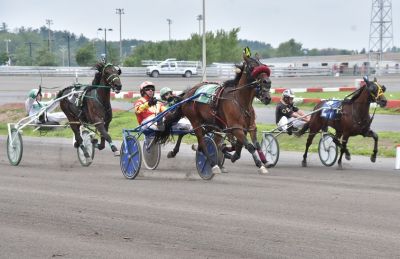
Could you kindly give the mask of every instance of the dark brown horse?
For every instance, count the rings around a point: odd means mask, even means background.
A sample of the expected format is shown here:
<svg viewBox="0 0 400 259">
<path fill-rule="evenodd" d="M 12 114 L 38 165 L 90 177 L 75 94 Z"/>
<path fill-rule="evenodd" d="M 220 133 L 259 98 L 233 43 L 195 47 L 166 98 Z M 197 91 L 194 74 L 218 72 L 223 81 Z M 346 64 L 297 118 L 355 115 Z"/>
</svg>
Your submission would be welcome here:
<svg viewBox="0 0 400 259">
<path fill-rule="evenodd" d="M 234 162 L 240 158 L 241 152 L 243 145 L 252 155 L 255 163 L 261 173 L 266 173 L 268 172 L 263 163 L 257 158 L 255 146 L 247 140 L 246 135 L 250 131 L 254 143 L 257 143 L 256 138 L 255 115 L 252 104 L 256 94 L 265 104 L 269 103 L 271 99 L 269 91 L 271 86 L 270 75 L 270 70 L 267 66 L 252 58 L 243 55 L 244 61 L 243 65 L 237 67 L 241 70 L 237 72 L 235 79 L 226 81 L 223 85 L 223 93 L 218 97 L 217 104 L 207 104 L 194 101 L 185 103 L 181 106 L 173 113 L 167 115 L 164 122 L 165 126 L 165 130 L 161 132 L 157 132 L 155 140 L 160 143 L 164 143 L 169 139 L 171 126 L 184 116 L 190 120 L 197 138 L 200 150 L 208 157 L 207 150 L 203 138 L 206 133 L 216 131 L 227 133 L 229 141 L 234 144 L 234 149 L 235 153 L 231 156 L 231 161 Z M 194 95 L 197 89 L 207 83 L 200 83 L 188 90 L 183 97 L 185 99 Z M 221 173 L 220 169 L 217 164 L 212 164 L 213 173 Z M 263 162 L 266 162 L 263 155 Z"/>
<path fill-rule="evenodd" d="M 68 98 L 63 98 L 60 102 L 60 107 L 67 117 L 70 123 L 70 126 L 75 135 L 75 142 L 74 146 L 77 148 L 80 147 L 88 159 L 89 154 L 83 146 L 80 131 L 80 126 L 85 124 L 95 126 L 100 133 L 101 141 L 97 148 L 100 150 L 104 149 L 106 139 L 115 155 L 119 155 L 118 148 L 114 145 L 110 136 L 108 133 L 108 128 L 112 118 L 112 110 L 110 100 L 110 91 L 111 89 L 118 93 L 119 93 L 122 87 L 119 75 L 122 73 L 120 69 L 111 64 L 105 64 L 102 62 L 95 64 L 96 74 L 91 86 L 88 86 L 84 91 L 84 96 L 82 96 L 82 104 L 78 106 L 75 102 L 71 102 Z M 74 91 L 75 86 L 71 86 L 62 90 L 57 94 L 57 98 L 64 96 Z"/>
<path fill-rule="evenodd" d="M 346 99 L 338 106 L 339 112 L 336 118 L 327 119 L 321 116 L 327 110 L 321 109 L 320 111 L 313 113 L 309 123 L 307 123 L 299 133 L 303 134 L 309 127 L 310 131 L 307 141 L 302 163 L 303 167 L 307 166 L 307 153 L 314 137 L 321 129 L 326 132 L 329 125 L 336 130 L 334 141 L 340 148 L 340 155 L 338 161 L 339 168 L 342 168 L 342 157 L 344 153 L 346 158 L 349 161 L 351 157 L 347 147 L 347 143 L 350 136 L 362 135 L 364 137 L 372 137 L 374 140 L 374 148 L 371 157 L 371 161 L 375 163 L 378 150 L 377 146 L 378 140 L 378 135 L 370 129 L 370 126 L 373 118 L 369 114 L 369 110 L 371 102 L 375 102 L 382 107 L 386 106 L 387 101 L 384 95 L 386 89 L 385 86 L 378 84 L 375 79 L 374 81 L 370 81 L 365 76 L 364 80 L 365 84 L 351 94 L 351 99 Z M 327 101 L 323 101 L 316 105 L 315 110 L 325 107 Z"/>
</svg>

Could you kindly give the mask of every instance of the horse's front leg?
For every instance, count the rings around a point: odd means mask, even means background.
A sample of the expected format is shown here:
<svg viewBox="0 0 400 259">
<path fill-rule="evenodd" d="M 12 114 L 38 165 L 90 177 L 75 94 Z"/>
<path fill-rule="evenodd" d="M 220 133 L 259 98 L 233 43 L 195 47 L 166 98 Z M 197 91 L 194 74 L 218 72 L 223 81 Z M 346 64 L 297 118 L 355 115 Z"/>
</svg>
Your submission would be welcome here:
<svg viewBox="0 0 400 259">
<path fill-rule="evenodd" d="M 366 137 L 372 137 L 374 140 L 374 147 L 373 152 L 370 158 L 371 162 L 376 162 L 376 158 L 378 150 L 378 136 L 374 131 L 370 130 L 369 130 L 365 136 Z"/>
<path fill-rule="evenodd" d="M 240 145 L 240 149 L 242 149 L 241 148 L 243 144 L 248 151 L 249 151 L 252 156 L 256 166 L 259 168 L 259 173 L 262 174 L 267 174 L 268 172 L 268 170 L 266 168 L 258 158 L 255 152 L 256 150 L 252 143 L 248 142 L 243 130 L 236 129 L 235 131 L 234 129 L 234 134 L 238 141 L 238 145 Z M 240 155 L 240 150 L 237 149 L 234 155 L 239 151 L 239 157 Z"/>
<path fill-rule="evenodd" d="M 253 144 L 257 152 L 260 159 L 263 164 L 267 164 L 267 161 L 265 156 L 261 148 L 261 146 L 257 139 L 257 128 L 254 128 L 256 129 L 250 131 L 250 136 Z"/>
<path fill-rule="evenodd" d="M 109 143 L 110 147 L 114 154 L 114 156 L 119 156 L 120 154 L 118 149 L 114 143 L 113 143 L 111 138 L 109 134 L 108 133 L 108 123 L 100 122 L 102 123 L 97 123 L 95 126 L 98 131 L 100 132 L 101 138 L 101 142 L 98 148 L 100 149 L 101 145 L 103 150 L 105 143 L 104 141 L 106 141 Z"/>
</svg>

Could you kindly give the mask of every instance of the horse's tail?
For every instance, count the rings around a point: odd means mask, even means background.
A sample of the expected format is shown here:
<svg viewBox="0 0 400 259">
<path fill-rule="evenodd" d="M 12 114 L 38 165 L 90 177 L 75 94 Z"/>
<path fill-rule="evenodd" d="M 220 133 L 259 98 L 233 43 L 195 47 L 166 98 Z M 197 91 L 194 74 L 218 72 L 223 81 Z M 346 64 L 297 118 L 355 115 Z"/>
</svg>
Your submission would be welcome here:
<svg viewBox="0 0 400 259">
<path fill-rule="evenodd" d="M 165 144 L 168 140 L 171 134 L 171 130 L 173 125 L 179 121 L 183 116 L 183 113 L 181 107 L 179 107 L 173 112 L 169 113 L 165 116 L 164 125 L 164 130 L 162 131 L 156 131 L 155 136 L 155 140 L 154 138 L 155 143 Z"/>
</svg>

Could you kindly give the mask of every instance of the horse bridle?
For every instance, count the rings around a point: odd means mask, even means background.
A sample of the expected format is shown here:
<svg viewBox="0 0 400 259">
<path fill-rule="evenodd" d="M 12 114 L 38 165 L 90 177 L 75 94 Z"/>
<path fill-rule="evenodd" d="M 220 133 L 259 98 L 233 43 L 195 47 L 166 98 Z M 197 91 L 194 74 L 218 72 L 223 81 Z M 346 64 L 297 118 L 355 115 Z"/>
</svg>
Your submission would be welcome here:
<svg viewBox="0 0 400 259">
<path fill-rule="evenodd" d="M 114 88 L 113 84 L 115 80 L 119 79 L 120 81 L 119 75 L 117 73 L 113 73 L 111 74 L 106 78 L 105 79 L 105 83 L 111 87 L 112 88 Z M 113 65 L 109 63 L 107 64 L 103 67 L 102 73 L 104 76 L 105 69 L 110 66 L 114 66 Z"/>
<path fill-rule="evenodd" d="M 376 102 L 384 93 L 383 87 L 379 84 L 377 82 L 373 82 L 376 86 L 377 87 L 377 91 L 376 95 L 371 91 L 369 91 L 369 92 L 371 96 L 374 100 Z"/>
</svg>

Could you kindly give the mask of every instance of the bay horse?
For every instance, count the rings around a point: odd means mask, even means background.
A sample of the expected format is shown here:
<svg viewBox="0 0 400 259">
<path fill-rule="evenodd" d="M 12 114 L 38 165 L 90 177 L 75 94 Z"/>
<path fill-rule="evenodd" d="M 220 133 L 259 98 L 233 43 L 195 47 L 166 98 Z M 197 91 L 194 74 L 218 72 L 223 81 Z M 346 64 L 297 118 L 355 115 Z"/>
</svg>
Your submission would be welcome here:
<svg viewBox="0 0 400 259">
<path fill-rule="evenodd" d="M 310 129 L 302 162 L 303 167 L 307 167 L 307 153 L 314 137 L 321 129 L 326 132 L 328 127 L 329 126 L 335 129 L 335 135 L 333 140 L 340 148 L 340 155 L 338 161 L 338 166 L 340 170 L 342 167 L 342 157 L 344 153 L 347 160 L 351 160 L 351 156 L 347 147 L 347 143 L 350 136 L 362 135 L 364 137 L 372 137 L 374 140 L 374 147 L 373 152 L 370 158 L 371 162 L 375 162 L 378 149 L 378 136 L 373 130 L 369 129 L 373 119 L 369 113 L 370 104 L 375 102 L 382 107 L 386 107 L 387 100 L 384 94 L 386 87 L 377 83 L 376 79 L 373 81 L 369 81 L 367 77 L 364 77 L 364 84 L 358 89 L 350 95 L 351 99 L 344 99 L 338 107 L 340 109 L 337 117 L 332 119 L 328 119 L 321 116 L 324 111 L 324 108 L 312 114 L 310 121 L 300 130 L 299 135 L 304 134 L 307 129 Z M 321 107 L 325 107 L 327 101 L 323 101 L 315 106 L 314 111 L 320 109 Z"/>
<path fill-rule="evenodd" d="M 244 61 L 241 66 L 237 66 L 238 70 L 235 79 L 224 82 L 222 92 L 216 99 L 216 103 L 204 103 L 193 101 L 185 103 L 179 107 L 172 113 L 166 115 L 164 123 L 165 127 L 164 131 L 157 131 L 155 137 L 155 142 L 163 144 L 169 139 L 171 126 L 184 116 L 188 118 L 192 125 L 193 129 L 198 141 L 198 148 L 208 157 L 207 149 L 203 138 L 206 133 L 217 130 L 226 133 L 233 144 L 235 153 L 230 156 L 232 163 L 240 158 L 241 150 L 243 146 L 251 153 L 254 161 L 261 174 L 269 173 L 265 166 L 266 160 L 262 153 L 260 146 L 256 138 L 255 113 L 252 104 L 256 94 L 264 104 L 268 104 L 271 100 L 270 92 L 271 82 L 269 78 L 270 74 L 270 70 L 267 66 L 252 58 L 244 54 L 243 57 Z M 204 82 L 194 86 L 184 94 L 183 99 L 186 99 L 194 95 L 199 88 L 208 83 Z M 219 165 L 210 160 L 213 173 L 221 173 Z M 248 141 L 246 137 L 248 132 L 250 132 L 253 144 Z M 260 158 L 264 161 L 259 160 L 255 153 L 257 146 L 259 147 L 259 152 Z"/>
<path fill-rule="evenodd" d="M 89 154 L 83 145 L 79 127 L 86 124 L 95 126 L 101 137 L 101 141 L 100 144 L 95 143 L 97 148 L 100 150 L 104 149 L 106 139 L 109 144 L 115 156 L 119 155 L 118 149 L 112 140 L 108 132 L 109 125 L 112 119 L 112 110 L 110 100 L 110 91 L 111 89 L 118 93 L 121 91 L 122 85 L 119 76 L 121 74 L 121 70 L 113 65 L 100 62 L 93 67 L 96 69 L 96 73 L 91 85 L 86 88 L 81 98 L 82 102 L 79 106 L 74 102 L 72 102 L 67 98 L 63 98 L 60 102 L 60 107 L 67 117 L 70 123 L 70 126 L 74 133 L 75 137 L 74 148 L 81 148 L 86 158 L 89 158 Z M 68 94 L 75 90 L 75 86 L 70 86 L 57 93 L 57 98 Z"/>
</svg>

